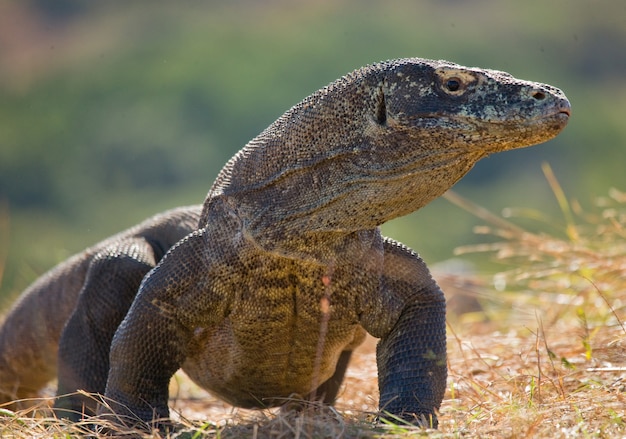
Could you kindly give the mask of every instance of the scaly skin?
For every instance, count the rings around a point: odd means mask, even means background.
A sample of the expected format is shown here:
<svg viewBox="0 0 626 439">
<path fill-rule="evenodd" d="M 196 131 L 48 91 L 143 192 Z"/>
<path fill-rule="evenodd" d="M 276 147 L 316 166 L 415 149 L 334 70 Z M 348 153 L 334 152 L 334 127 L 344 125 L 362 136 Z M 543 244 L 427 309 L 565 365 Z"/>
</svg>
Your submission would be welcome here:
<svg viewBox="0 0 626 439">
<path fill-rule="evenodd" d="M 422 425 L 435 426 L 446 383 L 445 300 L 423 261 L 411 250 L 381 235 L 378 226 L 389 220 L 414 211 L 445 192 L 480 159 L 492 153 L 528 146 L 554 138 L 566 125 L 571 111 L 563 92 L 547 85 L 518 80 L 502 72 L 464 67 L 443 61 L 402 59 L 360 68 L 317 92 L 289 110 L 227 163 L 207 195 L 197 229 L 176 243 L 142 282 L 134 299 L 132 287 L 120 294 L 115 276 L 105 267 L 84 282 L 104 282 L 96 294 L 115 316 L 97 322 L 82 355 L 108 351 L 111 336 L 109 374 L 89 361 L 75 362 L 70 348 L 85 340 L 76 329 L 65 332 L 61 343 L 66 362 L 79 365 L 74 373 L 60 373 L 60 388 L 67 392 L 91 381 L 98 384 L 84 389 L 101 392 L 104 379 L 109 406 L 99 409 L 103 416 L 129 416 L 131 422 L 168 418 L 168 381 L 181 366 L 196 383 L 233 404 L 249 408 L 280 405 L 288 396 L 316 394 L 329 404 L 334 401 L 351 352 L 367 332 L 380 339 L 377 351 L 381 409 Z M 73 316 L 100 316 L 102 304 L 79 299 Z M 58 407 L 80 410 L 81 400 L 61 399 Z M 74 376 L 96 375 L 89 381 Z"/>
</svg>

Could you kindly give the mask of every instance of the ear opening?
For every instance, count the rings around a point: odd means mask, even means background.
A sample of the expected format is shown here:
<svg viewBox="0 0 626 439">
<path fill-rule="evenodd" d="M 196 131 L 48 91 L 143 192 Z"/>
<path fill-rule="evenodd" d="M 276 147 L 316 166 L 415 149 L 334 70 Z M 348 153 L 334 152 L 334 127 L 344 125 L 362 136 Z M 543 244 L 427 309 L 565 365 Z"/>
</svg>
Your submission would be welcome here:
<svg viewBox="0 0 626 439">
<path fill-rule="evenodd" d="M 387 120 L 387 112 L 386 107 L 385 96 L 383 91 L 383 87 L 381 86 L 378 91 L 376 107 L 376 112 L 375 116 L 377 123 L 381 125 L 385 125 Z"/>
</svg>

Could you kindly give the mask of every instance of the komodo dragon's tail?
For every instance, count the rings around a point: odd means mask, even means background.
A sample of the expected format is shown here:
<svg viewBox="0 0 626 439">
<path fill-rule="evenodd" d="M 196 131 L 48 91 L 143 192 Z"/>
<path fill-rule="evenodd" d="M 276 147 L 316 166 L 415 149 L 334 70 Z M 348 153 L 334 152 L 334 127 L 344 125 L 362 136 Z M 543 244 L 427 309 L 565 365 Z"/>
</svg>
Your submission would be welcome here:
<svg viewBox="0 0 626 439">
<path fill-rule="evenodd" d="M 10 312 L 0 327 L 0 403 L 34 397 L 45 385 L 56 377 L 57 369 L 57 357 L 59 341 L 63 327 L 74 309 L 89 265 L 89 257 L 85 253 L 74 257 L 52 269 L 28 288 Z M 20 404 L 16 403 L 13 408 L 20 408 Z"/>
</svg>

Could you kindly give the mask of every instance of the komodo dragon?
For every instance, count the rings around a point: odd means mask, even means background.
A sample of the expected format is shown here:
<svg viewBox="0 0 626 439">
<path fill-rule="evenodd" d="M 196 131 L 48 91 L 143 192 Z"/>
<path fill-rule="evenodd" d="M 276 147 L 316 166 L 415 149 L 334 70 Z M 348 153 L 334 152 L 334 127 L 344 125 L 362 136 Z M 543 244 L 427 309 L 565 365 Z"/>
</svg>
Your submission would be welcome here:
<svg viewBox="0 0 626 439">
<path fill-rule="evenodd" d="M 445 192 L 480 159 L 495 153 L 551 140 L 567 125 L 571 106 L 562 91 L 548 85 L 518 80 L 506 73 L 417 58 L 394 60 L 363 67 L 341 78 L 298 103 L 236 154 L 220 172 L 202 207 L 174 211 L 110 239 L 60 265 L 29 288 L 5 321 L 0 333 L 0 377 L 4 392 L 14 398 L 30 395 L 54 376 L 58 342 L 58 394 L 80 389 L 104 394 L 112 405 L 98 409 L 101 416 L 125 415 L 147 422 L 168 417 L 168 381 L 181 366 L 196 383 L 236 406 L 262 407 L 279 405 L 292 395 L 316 395 L 328 403 L 334 402 L 352 351 L 368 333 L 381 339 L 377 347 L 380 409 L 422 425 L 437 426 L 436 414 L 446 387 L 445 299 L 421 258 L 403 245 L 381 235 L 378 226 L 392 219 L 413 212 Z M 97 404 L 79 395 L 57 399 L 56 408 L 94 414 Z"/>
</svg>

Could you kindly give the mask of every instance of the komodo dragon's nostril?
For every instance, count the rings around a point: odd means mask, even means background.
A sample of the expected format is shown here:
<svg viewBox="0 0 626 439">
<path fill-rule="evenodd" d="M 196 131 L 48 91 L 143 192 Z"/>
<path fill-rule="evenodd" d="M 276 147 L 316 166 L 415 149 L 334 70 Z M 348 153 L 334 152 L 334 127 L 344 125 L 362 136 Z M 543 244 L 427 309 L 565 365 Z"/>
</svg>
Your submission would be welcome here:
<svg viewBox="0 0 626 439">
<path fill-rule="evenodd" d="M 540 101 L 546 98 L 546 96 L 544 92 L 537 90 L 532 92 L 531 96 L 535 99 L 539 101 Z"/>
</svg>

